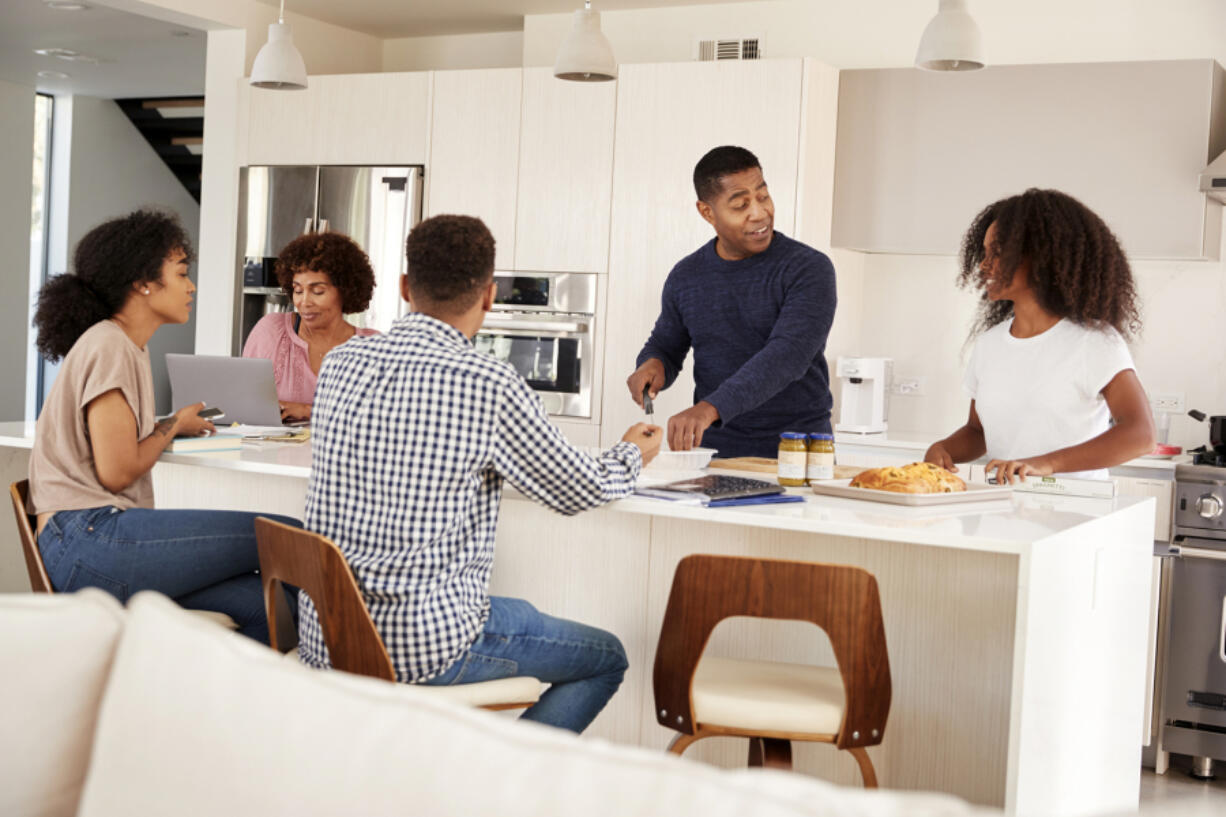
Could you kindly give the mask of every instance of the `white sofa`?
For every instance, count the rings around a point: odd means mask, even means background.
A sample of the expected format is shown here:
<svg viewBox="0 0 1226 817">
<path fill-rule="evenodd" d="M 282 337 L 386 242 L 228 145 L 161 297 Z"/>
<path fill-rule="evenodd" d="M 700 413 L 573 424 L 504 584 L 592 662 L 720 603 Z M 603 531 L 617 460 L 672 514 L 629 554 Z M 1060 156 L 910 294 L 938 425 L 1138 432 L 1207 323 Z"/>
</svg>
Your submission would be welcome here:
<svg viewBox="0 0 1226 817">
<path fill-rule="evenodd" d="M 583 815 L 758 816 L 920 817 L 989 814 L 949 796 L 842 788 L 797 774 L 755 770 L 725 771 L 639 748 L 618 746 L 460 706 L 411 688 L 334 672 L 315 672 L 283 661 L 270 650 L 182 611 L 166 598 L 147 592 L 134 597 L 127 610 L 98 590 L 68 595 L 0 594 L 0 814 L 10 817 L 29 815 L 253 815 L 380 815 L 536 817 Z"/>
</svg>

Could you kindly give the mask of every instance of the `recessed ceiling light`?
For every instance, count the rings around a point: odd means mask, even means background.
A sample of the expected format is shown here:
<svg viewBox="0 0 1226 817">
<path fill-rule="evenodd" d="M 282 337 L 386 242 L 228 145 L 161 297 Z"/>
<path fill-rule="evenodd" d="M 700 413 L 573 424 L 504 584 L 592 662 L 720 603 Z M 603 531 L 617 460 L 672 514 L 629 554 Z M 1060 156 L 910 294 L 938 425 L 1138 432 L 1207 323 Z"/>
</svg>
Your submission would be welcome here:
<svg viewBox="0 0 1226 817">
<path fill-rule="evenodd" d="M 63 72 L 51 70 L 42 70 L 37 72 L 37 76 L 45 79 L 62 80 L 70 78 L 69 74 Z"/>
<path fill-rule="evenodd" d="M 91 7 L 83 3 L 75 2 L 69 2 L 66 0 L 44 0 L 46 6 L 50 9 L 62 11 L 85 11 L 90 9 Z"/>
<path fill-rule="evenodd" d="M 96 64 L 102 61 L 100 58 L 69 49 L 55 47 L 34 49 L 35 54 L 57 58 L 62 60 Z"/>
</svg>

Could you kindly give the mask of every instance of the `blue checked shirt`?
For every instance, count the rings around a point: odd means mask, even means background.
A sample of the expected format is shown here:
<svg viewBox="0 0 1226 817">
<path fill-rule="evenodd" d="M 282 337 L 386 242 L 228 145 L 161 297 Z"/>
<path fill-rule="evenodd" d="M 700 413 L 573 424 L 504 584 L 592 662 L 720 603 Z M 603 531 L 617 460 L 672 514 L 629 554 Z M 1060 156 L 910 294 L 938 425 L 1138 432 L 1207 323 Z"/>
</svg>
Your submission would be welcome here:
<svg viewBox="0 0 1226 817">
<path fill-rule="evenodd" d="M 504 478 L 534 500 L 567 516 L 631 494 L 643 463 L 636 445 L 622 442 L 595 458 L 573 447 L 550 422 L 539 398 L 511 366 L 475 350 L 461 331 L 419 312 L 398 320 L 388 334 L 353 339 L 329 352 L 319 374 L 312 417 L 312 465 L 306 501 L 305 527 L 334 540 L 351 566 L 401 682 L 424 681 L 446 670 L 480 635 L 489 611 L 489 579 L 494 557 L 495 532 Z M 300 595 L 300 659 L 315 668 L 331 666 L 315 608 L 305 593 Z"/>
</svg>

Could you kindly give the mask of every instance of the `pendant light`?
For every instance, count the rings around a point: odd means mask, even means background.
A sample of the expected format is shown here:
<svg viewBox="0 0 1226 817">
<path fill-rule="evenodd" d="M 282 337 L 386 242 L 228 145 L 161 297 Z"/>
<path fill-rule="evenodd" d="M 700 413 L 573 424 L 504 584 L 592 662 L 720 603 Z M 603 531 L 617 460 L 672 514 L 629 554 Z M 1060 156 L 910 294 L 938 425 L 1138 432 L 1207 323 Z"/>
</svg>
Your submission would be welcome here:
<svg viewBox="0 0 1226 817">
<path fill-rule="evenodd" d="M 560 47 L 554 69 L 554 76 L 560 79 L 584 82 L 610 81 L 617 78 L 617 66 L 610 43 L 600 30 L 600 12 L 592 11 L 590 0 L 585 0 L 585 8 L 575 11 L 572 28 Z"/>
<path fill-rule="evenodd" d="M 254 61 L 249 81 L 252 86 L 266 89 L 287 90 L 302 90 L 307 88 L 307 74 L 303 58 L 293 44 L 290 26 L 284 22 L 284 0 L 281 0 L 278 22 L 269 24 L 268 31 L 268 41 L 259 51 Z"/>
<path fill-rule="evenodd" d="M 983 68 L 985 64 L 981 31 L 967 10 L 966 0 L 939 0 L 938 13 L 928 24 L 922 35 L 914 64 L 921 69 L 937 71 L 969 71 Z"/>
</svg>

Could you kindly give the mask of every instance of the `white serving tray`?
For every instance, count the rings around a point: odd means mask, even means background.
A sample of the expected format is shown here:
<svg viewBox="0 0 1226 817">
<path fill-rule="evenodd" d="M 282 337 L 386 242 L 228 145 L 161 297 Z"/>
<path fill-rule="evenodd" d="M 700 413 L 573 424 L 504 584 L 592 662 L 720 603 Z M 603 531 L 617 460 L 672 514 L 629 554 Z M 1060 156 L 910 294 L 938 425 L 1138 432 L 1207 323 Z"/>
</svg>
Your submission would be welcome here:
<svg viewBox="0 0 1226 817">
<path fill-rule="evenodd" d="M 824 480 L 811 484 L 812 491 L 817 494 L 867 501 L 909 506 L 929 506 L 1008 499 L 1013 491 L 1013 486 L 1000 486 L 974 482 L 966 482 L 966 491 L 960 492 L 925 494 L 914 494 L 850 487 L 850 479 Z"/>
</svg>

